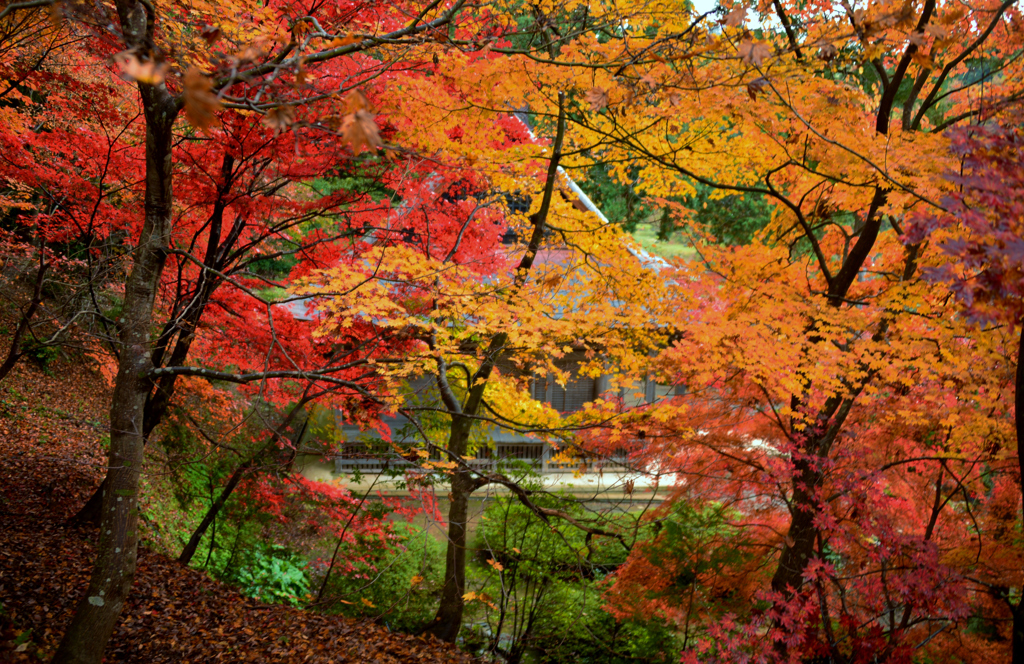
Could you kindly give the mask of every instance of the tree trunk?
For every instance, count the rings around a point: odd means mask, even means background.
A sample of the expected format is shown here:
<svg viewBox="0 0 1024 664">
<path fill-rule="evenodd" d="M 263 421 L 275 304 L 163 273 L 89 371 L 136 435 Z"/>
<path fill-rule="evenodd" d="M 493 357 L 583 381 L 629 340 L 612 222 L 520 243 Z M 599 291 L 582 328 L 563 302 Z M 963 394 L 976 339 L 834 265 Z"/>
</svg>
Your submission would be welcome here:
<svg viewBox="0 0 1024 664">
<path fill-rule="evenodd" d="M 143 455 L 143 415 L 151 384 L 147 374 L 150 369 L 151 330 L 154 304 L 166 256 L 172 225 L 172 127 L 179 106 L 163 87 L 139 85 L 147 125 L 145 219 L 138 246 L 134 251 L 132 271 L 127 283 L 119 337 L 120 355 L 111 408 L 109 466 L 102 493 L 101 525 L 95 565 L 88 589 L 81 601 L 53 660 L 54 664 L 98 664 L 132 586 L 135 571 L 138 539 L 138 494 Z M 127 30 L 137 29 L 125 20 Z M 119 10 L 129 11 L 119 3 Z"/>
<path fill-rule="evenodd" d="M 465 603 L 463 597 L 465 593 L 465 559 L 467 544 L 468 500 L 476 486 L 468 470 L 460 466 L 455 471 L 451 484 L 450 503 L 448 515 L 448 536 L 444 580 L 439 607 L 433 623 L 426 630 L 442 641 L 454 642 L 460 632 Z M 461 457 L 465 454 L 472 420 L 454 417 L 450 436 L 448 449 Z"/>
<path fill-rule="evenodd" d="M 21 345 L 24 335 L 28 330 L 37 309 L 42 301 L 42 288 L 46 272 L 50 265 L 45 259 L 43 252 L 45 247 L 40 240 L 40 265 L 37 271 L 36 281 L 31 301 L 28 307 L 23 313 L 16 330 L 10 341 L 7 357 L 0 366 L 0 382 L 4 379 L 11 371 L 23 354 Z"/>
<path fill-rule="evenodd" d="M 83 526 L 88 525 L 94 527 L 99 527 L 102 512 L 103 496 L 106 485 L 106 480 L 104 479 L 80 510 L 73 516 L 68 521 L 66 525 L 71 526 Z"/>
<path fill-rule="evenodd" d="M 814 495 L 821 478 L 819 473 L 812 468 L 812 462 L 804 459 L 794 464 L 796 470 L 793 482 L 791 525 L 771 584 L 772 590 L 783 594 L 787 599 L 803 585 L 803 575 L 812 554 L 818 531 L 814 524 L 814 518 L 818 511 L 818 506 Z"/>
<path fill-rule="evenodd" d="M 193 533 L 178 558 L 178 562 L 184 565 L 188 565 L 193 557 L 206 531 L 215 520 L 218 514 L 240 481 L 255 462 L 255 457 L 236 468 L 218 497 L 211 505 L 200 524 Z"/>
<path fill-rule="evenodd" d="M 468 469 L 458 466 L 452 479 L 449 514 L 449 526 L 444 583 L 439 609 L 433 622 L 425 631 L 446 642 L 454 642 L 460 632 L 464 608 L 466 535 L 468 516 L 468 500 L 472 492 L 482 484 L 473 478 Z M 446 364 L 439 358 L 438 384 L 443 402 L 452 418 L 448 449 L 454 455 L 464 458 L 474 417 L 479 412 L 488 380 L 495 366 L 505 356 L 508 334 L 501 332 L 492 337 L 480 367 L 467 383 L 468 394 L 464 405 L 460 404 L 448 386 Z M 528 277 L 546 230 L 546 221 L 558 174 L 566 123 L 565 102 L 564 93 L 559 93 L 559 112 L 556 134 L 545 180 L 544 192 L 540 208 L 531 218 L 534 228 L 526 250 L 516 270 L 509 299 L 516 297 Z"/>
</svg>

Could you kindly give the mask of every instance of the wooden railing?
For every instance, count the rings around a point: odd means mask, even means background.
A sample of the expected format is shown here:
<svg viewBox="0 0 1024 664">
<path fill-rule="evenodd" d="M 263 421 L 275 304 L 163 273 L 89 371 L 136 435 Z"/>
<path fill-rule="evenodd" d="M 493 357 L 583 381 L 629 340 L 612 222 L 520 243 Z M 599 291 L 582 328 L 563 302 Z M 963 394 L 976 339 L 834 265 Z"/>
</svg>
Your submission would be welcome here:
<svg viewBox="0 0 1024 664">
<path fill-rule="evenodd" d="M 466 461 L 473 470 L 480 472 L 490 472 L 524 466 L 542 474 L 550 474 L 582 471 L 586 472 L 600 469 L 605 472 L 617 472 L 631 470 L 624 455 L 616 455 L 608 458 L 572 459 L 555 460 L 556 453 L 549 446 L 540 444 L 516 444 L 512 445 L 499 445 L 497 451 L 489 450 Z M 350 444 L 345 446 L 344 451 L 334 457 L 335 473 L 348 473 L 377 474 L 391 470 L 398 471 L 422 467 L 422 463 L 410 461 L 389 451 L 377 453 L 365 447 Z"/>
</svg>

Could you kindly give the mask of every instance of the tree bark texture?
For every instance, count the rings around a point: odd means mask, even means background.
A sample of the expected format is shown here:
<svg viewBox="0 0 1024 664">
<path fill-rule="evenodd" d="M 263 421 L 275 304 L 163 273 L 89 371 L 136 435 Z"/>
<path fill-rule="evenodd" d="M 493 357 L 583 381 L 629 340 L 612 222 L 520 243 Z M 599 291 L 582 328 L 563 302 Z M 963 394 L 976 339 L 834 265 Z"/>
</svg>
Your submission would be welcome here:
<svg viewBox="0 0 1024 664">
<path fill-rule="evenodd" d="M 821 480 L 820 473 L 816 472 L 809 461 L 802 460 L 794 464 L 795 474 L 792 504 L 791 525 L 775 572 L 771 581 L 772 590 L 781 593 L 787 598 L 803 584 L 803 573 L 813 553 L 818 531 L 814 524 L 814 518 L 818 511 L 818 504 L 814 494 Z"/>
<path fill-rule="evenodd" d="M 154 304 L 167 252 L 172 223 L 172 126 L 179 107 L 163 87 L 141 85 L 140 89 L 147 126 L 145 216 L 139 243 L 134 252 L 132 271 L 127 283 L 119 336 L 120 356 L 112 400 L 109 463 L 107 475 L 103 485 L 100 530 L 95 566 L 87 591 L 77 607 L 74 616 L 53 660 L 57 664 L 98 664 L 102 659 L 104 650 L 132 586 L 136 565 L 138 537 L 139 483 L 143 458 L 143 415 L 152 384 L 147 374 L 151 367 L 151 330 Z M 128 6 L 118 2 L 118 10 L 125 18 Z M 126 33 L 135 28 L 126 18 L 123 22 Z"/>
</svg>

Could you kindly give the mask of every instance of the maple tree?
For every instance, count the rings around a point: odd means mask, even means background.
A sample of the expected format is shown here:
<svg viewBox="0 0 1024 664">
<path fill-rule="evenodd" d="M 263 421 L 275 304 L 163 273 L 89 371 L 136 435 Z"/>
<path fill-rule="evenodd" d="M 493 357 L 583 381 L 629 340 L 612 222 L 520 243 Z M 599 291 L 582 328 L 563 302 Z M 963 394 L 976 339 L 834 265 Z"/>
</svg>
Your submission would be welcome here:
<svg viewBox="0 0 1024 664">
<path fill-rule="evenodd" d="M 386 71 L 387 64 L 372 58 L 341 58 L 387 43 L 390 47 L 446 24 L 458 8 L 431 13 L 434 7 L 392 8 L 382 14 L 370 7 L 324 8 L 313 17 L 300 7 L 238 6 L 236 23 L 219 25 L 225 6 L 171 7 L 163 14 L 145 2 L 116 4 L 113 8 L 53 5 L 51 22 L 84 36 L 86 46 L 62 53 L 72 74 L 80 64 L 112 57 L 117 69 L 103 68 L 89 81 L 107 86 L 115 118 L 124 120 L 125 131 L 108 134 L 134 168 L 134 205 L 124 205 L 123 194 L 99 220 L 125 223 L 121 232 L 133 237 L 123 302 L 116 320 L 106 320 L 117 365 L 111 413 L 111 464 L 101 497 L 101 538 L 95 575 L 55 661 L 97 661 L 131 584 L 137 538 L 137 491 L 143 441 L 165 412 L 178 377 L 191 375 L 242 383 L 259 382 L 263 399 L 286 399 L 295 389 L 286 379 L 307 380 L 315 375 L 321 391 L 342 391 L 348 411 L 372 408 L 358 382 L 359 364 L 322 356 L 287 313 L 276 319 L 271 304 L 254 293 L 246 267 L 259 255 L 302 254 L 309 264 L 342 233 L 314 229 L 310 236 L 290 231 L 358 198 L 343 191 L 303 201 L 292 183 L 322 174 L 338 161 L 382 145 L 365 96 L 345 93 Z M 241 354 L 218 357 L 220 366 L 243 369 L 217 372 L 185 363 L 195 346 L 212 354 L 218 343 L 201 328 L 212 302 L 221 334 L 250 341 L 232 347 Z M 12 21 L 51 3 L 22 3 L 5 8 L 4 19 Z M 181 114 L 213 141 L 187 131 L 176 149 L 176 121 Z M 91 173 L 79 179 L 93 187 L 94 208 L 111 201 Z M 174 171 L 180 168 L 195 186 L 172 190 Z M 162 333 L 151 336 L 156 304 L 166 316 Z M 89 111 L 90 95 L 79 98 L 80 110 Z M 119 77 L 137 84 L 136 98 Z M 74 203 L 88 209 L 88 194 Z M 105 227 L 103 233 L 118 233 L 116 223 Z M 334 68 L 316 67 L 320 62 L 333 62 Z M 221 168 L 206 170 L 211 161 Z M 225 107 L 237 110 L 217 115 Z"/>
<path fill-rule="evenodd" d="M 677 328 L 679 339 L 661 355 L 662 383 L 685 385 L 689 393 L 631 427 L 636 456 L 663 465 L 668 458 L 688 482 L 679 495 L 726 501 L 738 526 L 778 534 L 753 545 L 778 549 L 772 572 L 747 589 L 770 600 L 768 613 L 707 625 L 700 649 L 753 650 L 781 658 L 826 654 L 841 661 L 871 652 L 884 659 L 910 657 L 911 642 L 938 648 L 948 645 L 941 632 L 931 635 L 923 627 L 937 620 L 957 621 L 984 601 L 958 544 L 971 536 L 948 513 L 993 492 L 983 486 L 995 476 L 1007 482 L 1006 433 L 1006 336 L 997 331 L 978 336 L 953 310 L 943 290 L 921 279 L 922 270 L 937 261 L 933 248 L 899 240 L 906 218 L 920 210 L 941 210 L 946 171 L 955 165 L 947 129 L 1012 116 L 1021 97 L 1019 9 L 1012 1 L 968 8 L 952 3 L 734 5 L 713 19 L 663 7 L 637 8 L 609 34 L 592 31 L 555 10 L 536 17 L 548 30 L 552 53 L 546 58 L 509 58 L 495 67 L 537 82 L 517 98 L 537 114 L 555 115 L 554 91 L 574 90 L 573 127 L 565 137 L 577 165 L 593 160 L 618 164 L 618 175 L 675 210 L 684 224 L 693 214 L 675 201 L 696 194 L 695 184 L 729 194 L 761 196 L 775 207 L 771 223 L 745 248 L 700 247 L 701 263 L 680 269 L 674 310 L 688 313 L 663 324 Z M 471 89 L 482 105 L 496 105 L 511 90 Z M 876 538 L 885 549 L 865 557 L 861 537 Z M 592 444 L 610 449 L 630 437 L 611 435 Z M 902 514 L 874 490 L 900 495 Z M 843 573 L 855 560 L 865 567 L 856 579 Z M 941 403 L 954 414 L 939 417 L 926 404 Z M 958 586 L 971 601 L 953 602 L 949 590 Z M 754 12 L 763 18 L 759 29 L 746 27 Z M 897 413 L 909 422 L 890 421 L 880 413 Z"/>
<path fill-rule="evenodd" d="M 110 388 L 77 346 L 80 332 L 74 332 L 63 354 L 52 361 L 46 370 L 30 362 L 16 367 L 0 392 L 0 442 L 6 462 L 0 470 L 0 492 L 4 513 L 0 544 L 4 554 L 0 564 L 6 582 L 0 619 L 0 659 L 6 662 L 48 661 L 53 655 L 92 569 L 96 533 L 91 529 L 65 527 L 64 522 L 77 510 L 103 473 Z M 252 599 L 254 589 L 211 579 L 205 571 L 183 566 L 161 550 L 159 534 L 173 534 L 173 524 L 155 514 L 153 501 L 167 498 L 149 493 L 136 582 L 106 651 L 106 657 L 132 662 L 174 662 L 237 657 L 240 651 L 261 659 L 289 662 L 336 662 L 340 654 L 389 662 L 464 662 L 472 658 L 454 648 L 372 625 Z M 337 527 L 307 512 L 292 512 L 309 504 L 287 500 L 295 485 L 272 483 L 270 495 L 281 498 L 281 516 L 302 518 L 281 522 L 276 514 L 266 520 L 270 535 L 291 537 L 307 528 L 307 516 L 326 527 Z M 9 306 L 0 310 L 0 323 L 11 329 L 20 312 Z M 166 478 L 166 466 L 148 466 L 149 481 Z M 342 496 L 337 487 L 326 487 L 323 506 Z M 189 391 L 189 404 L 214 401 Z M 242 518 L 246 509 L 238 500 L 230 510 Z M 350 502 L 343 500 L 335 506 L 345 513 Z M 178 409 L 170 417 L 186 420 Z"/>
<path fill-rule="evenodd" d="M 14 13 L 4 19 L 0 39 L 0 65 L 3 69 L 3 120 L 0 124 L 0 140 L 3 144 L 4 214 L 3 245 L 7 271 L 21 273 L 34 284 L 0 371 L 0 379 L 8 374 L 27 349 L 59 344 L 73 325 L 87 323 L 89 304 L 83 304 L 98 286 L 118 264 L 110 255 L 117 241 L 110 241 L 127 228 L 135 200 L 125 189 L 139 177 L 138 163 L 132 163 L 130 144 L 133 138 L 131 111 L 118 108 L 118 97 L 104 77 L 76 76 L 70 55 L 76 51 L 76 35 L 53 21 L 46 11 Z M 8 293 L 18 292 L 13 282 Z"/>
<path fill-rule="evenodd" d="M 489 483 L 503 486 L 543 519 L 569 518 L 565 512 L 539 507 L 517 481 L 499 469 L 481 470 L 466 463 L 472 448 L 486 443 L 487 429 L 500 427 L 550 440 L 573 455 L 573 432 L 610 418 L 616 410 L 614 402 L 598 399 L 583 413 L 568 418 L 530 399 L 530 384 L 551 373 L 558 382 L 568 378 L 556 361 L 574 351 L 585 351 L 588 359 L 581 371 L 601 374 L 614 362 L 617 380 L 628 386 L 647 370 L 649 353 L 665 335 L 647 324 L 656 317 L 661 281 L 632 254 L 619 229 L 576 207 L 562 192 L 569 187 L 559 168 L 566 119 L 561 113 L 549 155 L 535 142 L 504 141 L 473 165 L 477 173 L 491 174 L 491 182 L 512 182 L 505 191 L 531 191 L 539 174 L 536 162 L 526 161 L 524 171 L 510 173 L 508 152 L 530 151 L 544 168 L 543 186 L 526 219 L 513 220 L 528 237 L 524 245 L 513 245 L 507 253 L 499 243 L 490 256 L 476 254 L 464 264 L 458 254 L 463 232 L 442 253 L 409 246 L 383 247 L 369 257 L 314 273 L 297 292 L 314 297 L 320 318 L 319 336 L 337 338 L 360 322 L 402 330 L 416 343 L 381 364 L 381 374 L 393 382 L 426 375 L 437 397 L 422 407 L 394 404 L 418 428 L 417 444 L 426 456 L 436 450 L 444 461 L 424 461 L 425 468 L 446 470 L 450 476 L 446 569 L 438 613 L 428 630 L 443 640 L 453 641 L 460 631 L 466 598 L 465 577 L 469 496 Z M 422 415 L 439 413 L 445 417 L 440 436 L 431 436 Z M 622 537 L 597 525 L 574 521 L 574 525 L 599 536 Z"/>
<path fill-rule="evenodd" d="M 653 460 L 670 458 L 686 482 L 679 499 L 721 501 L 739 526 L 777 534 L 752 545 L 780 550 L 771 572 L 747 587 L 748 596 L 770 599 L 769 612 L 709 622 L 693 653 L 707 654 L 713 643 L 724 659 L 746 649 L 781 658 L 824 654 L 840 661 L 861 657 L 906 658 L 915 644 L 946 643 L 921 627 L 939 619 L 958 621 L 973 603 L 944 594 L 956 587 L 971 598 L 969 562 L 955 551 L 967 535 L 947 512 L 962 489 L 965 501 L 992 494 L 980 484 L 991 479 L 982 465 L 1005 471 L 1006 453 L 1007 411 L 998 397 L 1006 390 L 1005 337 L 997 332 L 979 336 L 954 315 L 943 290 L 921 279 L 921 268 L 937 260 L 930 246 L 899 241 L 905 218 L 919 209 L 941 210 L 942 174 L 956 163 L 945 130 L 960 124 L 1012 114 L 1020 97 L 1018 9 L 1012 2 L 975 8 L 967 21 L 961 6 L 926 2 L 919 6 L 874 4 L 863 9 L 849 3 L 810 7 L 777 2 L 756 7 L 777 29 L 746 29 L 747 6 L 736 6 L 714 27 L 685 16 L 606 43 L 581 39 L 562 49 L 565 60 L 604 63 L 578 93 L 587 112 L 577 124 L 583 145 L 604 143 L 598 158 L 624 163 L 631 157 L 645 159 L 639 177 L 647 193 L 666 199 L 699 183 L 722 191 L 763 196 L 775 206 L 773 221 L 745 248 L 701 247 L 701 262 L 682 269 L 679 282 L 680 339 L 662 354 L 663 382 L 684 384 L 689 392 L 639 425 L 665 443 L 637 451 Z M 928 413 L 926 403 L 941 403 L 953 415 Z M 862 537 L 878 540 L 879 549 L 866 556 Z M 972 94 L 986 85 L 984 103 Z M 860 564 L 856 579 L 843 571 Z M 919 473 L 929 466 L 930 486 Z M 902 560 L 914 560 L 902 577 Z"/>
<path fill-rule="evenodd" d="M 1013 391 L 1015 431 L 1018 448 L 1017 458 L 1020 477 L 1024 478 L 1024 457 L 1020 453 L 1020 441 L 1024 439 L 1024 369 L 1021 365 L 1024 337 L 1021 305 L 1024 263 L 1020 252 L 1024 172 L 1020 157 L 1022 137 L 1020 126 L 990 123 L 960 128 L 954 136 L 954 150 L 962 159 L 961 169 L 947 177 L 957 188 L 943 200 L 944 212 L 924 213 L 912 219 L 908 227 L 908 241 L 918 243 L 930 238 L 950 258 L 950 262 L 929 268 L 925 275 L 929 280 L 950 284 L 970 319 L 980 324 L 1003 323 L 1020 328 Z M 1014 581 L 987 579 L 995 598 L 1009 604 L 1013 618 L 1011 633 L 1013 662 L 1024 661 L 1024 601 L 1013 599 Z M 1013 518 L 1002 504 L 991 514 L 997 528 L 1005 528 L 1007 521 Z"/>
<path fill-rule="evenodd" d="M 165 415 L 183 376 L 256 386 L 250 390 L 271 403 L 342 395 L 333 401 L 349 417 L 367 420 L 384 403 L 366 388 L 381 383 L 376 373 L 365 371 L 381 348 L 402 353 L 403 334 L 367 320 L 356 326 L 358 334 L 328 348 L 309 337 L 307 324 L 282 313 L 254 290 L 260 279 L 247 268 L 255 261 L 285 255 L 301 257 L 294 276 L 337 261 L 363 260 L 377 249 L 417 244 L 429 260 L 442 254 L 479 272 L 496 263 L 489 249 L 502 232 L 483 206 L 458 205 L 427 214 L 422 230 L 399 215 L 404 225 L 392 229 L 386 206 L 343 189 L 309 199 L 294 185 L 327 172 L 339 158 L 346 160 L 383 145 L 366 96 L 348 90 L 386 74 L 388 66 L 373 58 L 340 59 L 383 44 L 390 49 L 421 43 L 416 35 L 446 26 L 461 5 L 448 8 L 362 14 L 303 16 L 289 20 L 290 31 L 282 34 L 274 10 L 284 21 L 291 8 L 240 8 L 238 25 L 216 27 L 207 15 L 185 17 L 172 7 L 165 17 L 145 2 L 115 6 L 121 35 L 112 39 L 96 25 L 109 25 L 106 9 L 71 6 L 53 12 L 55 23 L 96 38 L 95 48 L 65 53 L 70 64 L 111 56 L 117 69 L 103 69 L 94 79 L 106 87 L 125 129 L 109 134 L 135 170 L 121 176 L 146 183 L 144 193 L 135 188 L 131 206 L 111 205 L 123 226 L 105 226 L 104 234 L 126 234 L 133 239 L 123 299 L 115 318 L 95 311 L 117 366 L 111 415 L 111 460 L 107 479 L 84 511 L 100 514 L 101 538 L 96 572 L 55 661 L 95 661 L 120 607 L 130 588 L 136 542 L 137 488 L 143 444 Z M 280 437 L 276 431 L 269 444 L 238 466 L 180 558 L 185 562 L 235 487 Z M 419 196 L 432 203 L 436 166 L 421 162 L 410 187 L 400 171 L 395 181 L 411 209 Z M 393 132 L 406 132 L 404 145 L 429 151 L 419 119 L 395 114 Z M 319 227 L 318 219 L 344 207 L 347 228 Z M 499 164 L 491 168 L 490 186 L 513 182 Z M 176 120 L 181 113 L 204 136 L 185 130 L 179 142 Z M 85 176 L 97 205 L 107 199 L 102 185 Z M 462 141 L 451 126 L 435 139 L 453 145 Z M 371 19 L 373 31 L 356 33 L 348 28 Z M 119 78 L 137 84 L 139 103 Z M 449 161 L 470 161 L 467 154 L 454 149 Z M 159 314 L 165 321 L 156 335 L 149 332 Z M 330 19 L 339 25 L 331 34 L 322 28 Z M 175 170 L 185 183 L 172 191 Z M 473 182 L 473 171 L 459 168 L 467 182 Z M 550 202 L 555 178 L 551 175 L 546 196 Z M 549 274 L 543 282 L 549 289 L 557 278 Z M 230 353 L 223 352 L 223 339 L 231 339 Z M 29 11 L 40 3 L 11 8 Z M 204 357 L 204 367 L 188 360 Z M 392 31 L 378 38 L 378 28 Z"/>
</svg>

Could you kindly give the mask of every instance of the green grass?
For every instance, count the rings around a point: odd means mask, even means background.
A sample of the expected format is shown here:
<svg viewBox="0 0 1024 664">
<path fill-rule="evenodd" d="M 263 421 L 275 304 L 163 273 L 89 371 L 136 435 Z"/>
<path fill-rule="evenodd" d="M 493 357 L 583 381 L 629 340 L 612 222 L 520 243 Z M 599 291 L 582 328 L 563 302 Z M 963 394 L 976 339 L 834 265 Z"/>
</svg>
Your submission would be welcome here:
<svg viewBox="0 0 1024 664">
<path fill-rule="evenodd" d="M 655 255 L 670 259 L 679 257 L 687 260 L 694 257 L 695 251 L 683 237 L 680 233 L 676 232 L 671 235 L 668 241 L 658 241 L 657 236 L 657 229 L 653 224 L 645 223 L 639 223 L 632 237 L 640 244 L 645 251 Z"/>
<path fill-rule="evenodd" d="M 284 300 L 289 296 L 285 288 L 281 287 L 272 286 L 262 289 L 258 289 L 255 291 L 258 295 L 266 300 L 271 301 Z"/>
</svg>

